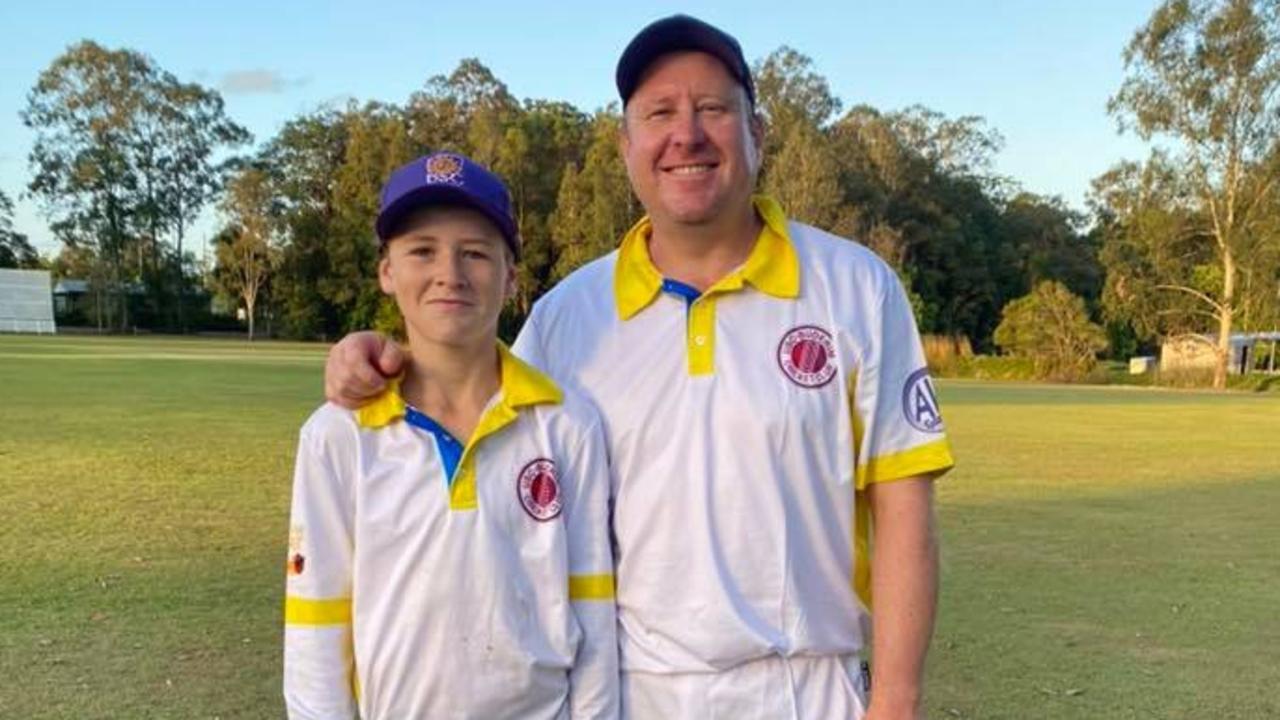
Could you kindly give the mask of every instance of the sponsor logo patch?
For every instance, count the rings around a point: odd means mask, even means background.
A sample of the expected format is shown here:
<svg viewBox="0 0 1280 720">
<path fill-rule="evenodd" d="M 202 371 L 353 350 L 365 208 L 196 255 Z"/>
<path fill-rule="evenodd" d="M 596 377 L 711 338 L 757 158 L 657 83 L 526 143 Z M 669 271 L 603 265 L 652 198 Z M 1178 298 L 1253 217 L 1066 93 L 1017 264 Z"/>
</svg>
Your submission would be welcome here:
<svg viewBox="0 0 1280 720">
<path fill-rule="evenodd" d="M 777 361 L 784 374 L 793 382 L 802 387 L 815 388 L 826 385 L 836 374 L 836 352 L 834 342 L 830 334 L 823 329 L 816 326 L 799 326 L 788 331 L 781 340 L 777 352 Z"/>
<path fill-rule="evenodd" d="M 533 519 L 544 522 L 554 519 L 560 514 L 562 507 L 562 499 L 553 460 L 540 458 L 527 463 L 519 474 L 517 481 L 517 494 L 524 509 Z"/>
<path fill-rule="evenodd" d="M 902 396 L 903 410 L 906 419 L 912 427 L 923 432 L 940 433 L 944 430 L 943 422 L 932 381 L 926 368 L 922 368 L 909 375 L 905 383 Z"/>
<path fill-rule="evenodd" d="M 425 165 L 426 175 L 426 182 L 434 184 L 444 184 L 461 185 L 462 160 L 457 156 L 445 153 L 439 153 L 428 158 Z"/>
</svg>

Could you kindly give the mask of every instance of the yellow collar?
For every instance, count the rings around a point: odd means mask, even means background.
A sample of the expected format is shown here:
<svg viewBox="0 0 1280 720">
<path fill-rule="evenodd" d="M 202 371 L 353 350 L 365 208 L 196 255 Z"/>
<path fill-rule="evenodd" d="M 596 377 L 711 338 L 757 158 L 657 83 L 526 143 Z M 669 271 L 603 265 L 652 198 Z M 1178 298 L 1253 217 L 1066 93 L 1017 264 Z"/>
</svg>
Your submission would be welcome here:
<svg viewBox="0 0 1280 720">
<path fill-rule="evenodd" d="M 707 293 L 740 289 L 744 281 L 761 291 L 778 298 L 794 298 L 798 296 L 800 280 L 799 262 L 787 230 L 785 213 L 777 202 L 763 195 L 755 195 L 752 199 L 756 211 L 765 224 L 747 259 L 742 266 L 716 283 Z M 661 290 L 663 277 L 651 260 L 648 249 L 648 240 L 652 231 L 651 220 L 646 215 L 630 229 L 622 241 L 616 263 L 614 288 L 617 311 L 621 319 L 627 320 L 649 305 Z"/>
<path fill-rule="evenodd" d="M 500 374 L 499 405 L 513 411 L 518 408 L 542 403 L 557 404 L 562 401 L 562 392 L 550 378 L 513 355 L 503 343 L 499 342 Z M 399 391 L 401 378 L 395 378 L 389 382 L 386 389 L 379 395 L 355 412 L 358 425 L 365 428 L 382 428 L 404 417 L 406 405 Z"/>
</svg>

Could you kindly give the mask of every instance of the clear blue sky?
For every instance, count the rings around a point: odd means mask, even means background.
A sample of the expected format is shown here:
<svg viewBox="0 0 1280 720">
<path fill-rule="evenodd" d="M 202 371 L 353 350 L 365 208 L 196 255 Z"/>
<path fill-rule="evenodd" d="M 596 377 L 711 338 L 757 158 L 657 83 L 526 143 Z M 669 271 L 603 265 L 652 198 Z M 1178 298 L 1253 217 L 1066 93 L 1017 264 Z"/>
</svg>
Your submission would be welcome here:
<svg viewBox="0 0 1280 720">
<path fill-rule="evenodd" d="M 562 99 L 590 111 L 615 99 L 612 77 L 616 56 L 635 32 L 650 20 L 678 11 L 698 15 L 737 36 L 751 62 L 785 43 L 811 57 L 845 107 L 865 103 L 887 111 L 918 103 L 952 116 L 979 114 L 1007 138 L 996 168 L 1033 192 L 1060 196 L 1082 210 L 1089 181 L 1118 160 L 1146 154 L 1136 137 L 1119 135 L 1104 106 L 1123 76 L 1122 48 L 1155 7 L 1156 0 L 938 0 L 892 3 L 867 0 L 764 2 L 753 0 L 630 4 L 614 2 L 439 2 L 390 0 L 340 3 L 295 0 L 200 2 L 42 0 L 0 3 L 0 188 L 19 203 L 15 223 L 45 253 L 58 249 L 33 201 L 24 198 L 32 137 L 17 116 L 38 73 L 70 44 L 87 37 L 109 47 L 128 47 L 145 53 L 179 77 L 222 89 L 229 113 L 264 143 L 292 116 L 345 98 L 402 102 L 430 76 L 450 72 L 463 57 L 478 57 L 520 98 Z M 212 230 L 216 218 L 207 210 L 195 232 L 197 241 Z"/>
</svg>

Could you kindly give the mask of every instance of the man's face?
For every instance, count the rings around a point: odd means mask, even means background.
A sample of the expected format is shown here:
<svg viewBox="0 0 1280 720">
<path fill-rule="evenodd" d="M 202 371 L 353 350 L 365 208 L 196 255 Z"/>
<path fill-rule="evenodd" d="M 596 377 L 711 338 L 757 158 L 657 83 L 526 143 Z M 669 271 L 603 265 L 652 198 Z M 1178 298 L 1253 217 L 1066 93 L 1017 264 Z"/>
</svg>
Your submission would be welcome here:
<svg viewBox="0 0 1280 720">
<path fill-rule="evenodd" d="M 504 302 L 514 291 L 515 269 L 501 232 L 485 215 L 467 208 L 442 206 L 425 208 L 412 214 L 388 244 L 379 266 L 379 279 L 382 291 L 394 297 L 404 318 L 411 343 L 428 342 L 460 347 L 492 343 L 496 335 L 498 319 Z"/>
<path fill-rule="evenodd" d="M 749 206 L 760 164 L 761 127 L 748 104 L 745 92 L 718 59 L 705 53 L 689 51 L 666 54 L 653 63 L 627 103 L 620 146 L 634 192 L 657 224 L 706 225 Z"/>
</svg>

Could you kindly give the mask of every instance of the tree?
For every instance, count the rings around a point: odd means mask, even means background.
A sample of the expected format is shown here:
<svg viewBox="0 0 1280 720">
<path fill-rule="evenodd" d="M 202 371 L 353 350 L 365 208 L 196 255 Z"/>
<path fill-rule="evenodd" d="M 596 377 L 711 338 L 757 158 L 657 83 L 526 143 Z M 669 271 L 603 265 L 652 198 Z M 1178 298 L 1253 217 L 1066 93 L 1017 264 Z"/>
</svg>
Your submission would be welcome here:
<svg viewBox="0 0 1280 720">
<path fill-rule="evenodd" d="M 449 76 L 437 75 L 429 79 L 424 88 L 410 97 L 406 111 L 411 139 L 424 151 L 451 150 L 462 152 L 485 165 L 491 165 L 497 159 L 500 145 L 505 140 L 506 127 L 520 107 L 507 88 L 485 65 L 475 58 L 466 58 Z"/>
<path fill-rule="evenodd" d="M 1002 222 L 1009 241 L 1016 252 L 1018 265 L 1024 284 L 1017 292 L 1023 294 L 1044 280 L 1058 280 L 1089 302 L 1097 301 L 1101 293 L 1103 271 L 1099 261 L 1095 238 L 1085 232 L 1086 219 L 1083 214 L 1071 209 L 1058 197 L 1044 197 L 1021 191 L 1004 206 Z"/>
<path fill-rule="evenodd" d="M 177 281 L 177 329 L 186 331 L 185 300 L 187 279 L 183 269 L 185 232 L 201 211 L 221 190 L 226 174 L 240 163 L 236 158 L 215 162 L 214 156 L 219 150 L 241 146 L 252 139 L 248 131 L 226 116 L 222 97 L 215 91 L 193 83 L 183 83 L 169 73 L 163 73 L 155 90 L 152 113 L 158 120 L 149 136 L 138 137 L 150 162 L 145 167 L 151 207 L 160 220 L 154 224 L 174 233 L 175 243 L 171 273 Z"/>
<path fill-rule="evenodd" d="M 261 153 L 257 165 L 269 172 L 281 214 L 282 238 L 280 269 L 272 288 L 272 296 L 277 303 L 285 334 L 297 338 L 332 337 L 341 333 L 346 324 L 338 309 L 325 296 L 331 272 L 330 249 L 331 228 L 337 214 L 333 200 L 335 180 L 344 158 L 348 129 L 341 112 L 331 108 L 289 120 Z"/>
<path fill-rule="evenodd" d="M 1172 302 L 1161 310 L 1185 310 L 1216 325 L 1214 387 L 1225 387 L 1231 333 L 1242 306 L 1240 288 L 1242 269 L 1277 239 L 1267 233 L 1263 217 L 1269 205 L 1276 203 L 1280 167 L 1274 161 L 1280 118 L 1280 15 L 1274 2 L 1267 0 L 1165 0 L 1133 37 L 1124 54 L 1128 75 L 1108 107 L 1120 120 L 1122 130 L 1132 126 L 1145 141 L 1158 137 L 1169 141 L 1179 152 L 1167 158 L 1187 184 L 1184 232 L 1164 238 L 1146 238 L 1130 244 L 1135 252 L 1149 254 L 1149 262 L 1129 263 L 1108 269 L 1119 276 L 1107 282 L 1121 285 L 1132 280 L 1125 273 L 1144 266 L 1155 273 L 1144 280 L 1163 296 L 1183 295 L 1192 300 L 1191 306 Z M 1175 251 L 1174 245 L 1212 261 L 1212 268 L 1203 263 L 1165 265 L 1159 258 Z M 1120 215 L 1122 226 L 1136 225 Z M 1159 273 L 1162 266 L 1177 272 Z"/>
<path fill-rule="evenodd" d="M 765 143 L 766 155 L 772 155 L 788 135 L 793 125 L 800 123 L 819 129 L 825 128 L 840 110 L 842 102 L 832 94 L 827 79 L 814 71 L 812 59 L 788 46 L 781 46 L 755 65 L 753 73 L 756 81 L 757 105 L 768 127 Z"/>
<path fill-rule="evenodd" d="M 899 138 L 929 163 L 945 174 L 994 180 L 992 173 L 995 155 L 1004 145 L 1004 137 L 997 131 L 987 127 L 985 119 L 979 116 L 965 116 L 953 119 L 921 105 L 915 105 L 889 115 L 889 120 Z"/>
<path fill-rule="evenodd" d="M 1031 359 L 1038 377 L 1059 380 L 1078 380 L 1084 378 L 1095 367 L 1097 354 L 1105 349 L 1107 344 L 1102 328 L 1089 321 L 1083 300 L 1070 292 L 1063 284 L 1056 281 L 1044 281 L 1037 285 L 1031 294 L 1012 301 L 1003 308 L 1001 321 L 995 332 L 995 343 L 1015 356 Z"/>
<path fill-rule="evenodd" d="M 0 191 L 0 268 L 36 268 L 40 266 L 40 259 L 34 248 L 29 242 L 25 234 L 20 233 L 14 230 L 12 222 L 13 210 L 13 204 L 6 194 Z"/>
<path fill-rule="evenodd" d="M 221 204 L 221 210 L 230 222 L 229 226 L 215 241 L 217 263 L 214 278 L 219 289 L 244 303 L 248 324 L 248 338 L 254 340 L 257 302 L 275 264 L 277 215 L 267 174 L 261 168 L 247 167 L 228 182 L 226 195 Z"/>
<path fill-rule="evenodd" d="M 852 212 L 846 204 L 840 185 L 840 169 L 828 131 L 831 120 L 840 109 L 842 103 L 831 92 L 826 79 L 815 71 L 810 58 L 787 46 L 782 46 L 755 65 L 758 107 L 767 127 L 764 143 L 764 161 L 761 183 L 763 190 L 781 203 L 792 218 L 838 233 L 852 231 Z"/>
<path fill-rule="evenodd" d="M 209 157 L 216 149 L 247 141 L 248 133 L 225 117 L 220 96 L 197 85 L 181 83 L 144 55 L 131 50 L 110 50 L 88 40 L 70 47 L 40 74 L 20 117 L 37 134 L 29 158 L 33 176 L 28 189 L 39 199 L 56 235 L 67 245 L 89 245 L 109 270 L 109 289 L 115 300 L 108 309 L 108 323 L 120 328 L 130 324 L 126 289 L 151 277 L 159 288 L 165 274 L 174 275 L 174 268 L 167 268 L 165 235 L 176 229 L 180 243 L 184 228 L 216 190 L 218 174 Z M 176 275 L 182 276 L 180 246 Z M 152 304 L 163 305 L 158 294 Z"/>
<path fill-rule="evenodd" d="M 945 132 L 928 124 L 953 127 L 943 116 L 916 107 L 909 122 L 900 113 L 883 113 L 866 106 L 855 107 L 834 123 L 830 133 L 840 171 L 840 185 L 851 213 L 852 237 L 859 238 L 897 270 L 918 309 L 918 321 L 923 331 L 966 335 L 979 348 L 988 345 L 1002 303 L 1016 295 L 1019 288 L 1016 255 L 1003 229 L 1001 213 L 988 178 L 960 168 L 986 167 L 971 155 L 961 164 L 958 151 L 934 152 L 924 140 Z M 984 147 L 983 143 L 954 139 L 929 141 L 938 146 Z M 962 129 L 980 124 L 976 121 L 954 125 Z"/>
<path fill-rule="evenodd" d="M 832 144 L 825 133 L 808 122 L 796 121 L 789 125 L 785 136 L 770 159 L 768 169 L 762 182 L 764 191 L 779 201 L 791 217 L 803 222 L 838 233 L 846 229 L 840 225 L 850 225 L 852 212 L 846 209 L 843 193 L 839 185 L 839 165 L 834 155 Z"/>
<path fill-rule="evenodd" d="M 373 229 L 380 202 L 380 188 L 393 171 L 415 157 L 406 130 L 404 113 L 399 107 L 369 102 L 362 107 L 350 106 L 342 116 L 345 137 L 342 160 L 336 170 L 332 192 L 333 217 L 328 240 L 329 272 L 320 282 L 321 291 L 327 301 L 336 307 L 344 322 L 343 330 L 349 331 L 369 327 L 384 300 L 375 278 L 377 241 Z"/>
<path fill-rule="evenodd" d="M 41 73 L 21 115 L 25 125 L 37 133 L 29 158 L 33 176 L 28 188 L 41 202 L 53 230 L 64 243 L 90 245 L 109 268 L 109 291 L 114 300 L 107 308 L 107 324 L 122 327 L 129 323 L 124 284 L 127 280 L 126 255 L 133 246 L 134 226 L 140 210 L 139 183 L 129 151 L 134 122 L 145 103 L 144 92 L 154 78 L 155 68 L 147 58 L 131 51 L 111 51 L 87 40 L 70 48 Z"/>
<path fill-rule="evenodd" d="M 551 234 L 550 219 L 557 206 L 557 201 L 566 170 L 582 166 L 592 137 L 592 119 L 565 102 L 527 101 L 508 128 L 506 137 L 493 168 L 507 183 L 512 195 L 514 209 L 523 247 L 515 302 L 506 325 L 512 328 L 519 327 L 535 299 L 551 286 L 556 249 Z"/>
<path fill-rule="evenodd" d="M 597 112 L 592 124 L 592 140 L 581 169 L 571 165 L 564 171 L 555 211 L 550 218 L 551 236 L 557 254 L 551 276 L 558 281 L 580 266 L 612 250 L 639 215 L 640 208 L 631 191 L 625 167 L 616 147 L 622 119 L 614 107 Z"/>
</svg>

